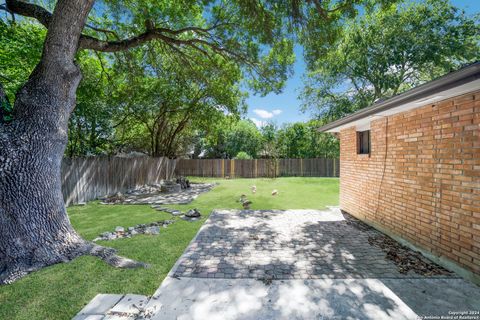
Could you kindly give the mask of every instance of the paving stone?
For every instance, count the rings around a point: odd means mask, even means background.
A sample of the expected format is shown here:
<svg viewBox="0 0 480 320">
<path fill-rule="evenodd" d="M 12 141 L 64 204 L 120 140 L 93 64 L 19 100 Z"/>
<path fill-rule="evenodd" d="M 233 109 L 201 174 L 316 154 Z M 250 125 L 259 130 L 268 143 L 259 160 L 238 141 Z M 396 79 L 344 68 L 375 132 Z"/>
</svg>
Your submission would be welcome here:
<svg viewBox="0 0 480 320">
<path fill-rule="evenodd" d="M 128 315 L 112 314 L 110 315 L 105 316 L 102 320 L 135 320 L 136 316 L 137 315 L 132 315 L 130 314 Z"/>
<path fill-rule="evenodd" d="M 75 320 L 83 320 L 85 319 L 92 320 L 88 318 L 82 318 L 79 316 L 94 315 L 104 315 L 122 299 L 124 295 L 116 294 L 98 294 L 82 309 L 74 319 Z"/>
<path fill-rule="evenodd" d="M 392 260 L 386 259 L 386 253 L 380 248 L 369 243 L 369 237 L 381 234 L 373 229 L 356 228 L 351 222 L 352 217 L 346 217 L 337 208 L 324 211 L 312 210 L 289 210 L 285 211 L 275 210 L 262 211 L 246 210 L 215 210 L 200 230 L 195 240 L 187 249 L 180 264 L 174 272 L 176 276 L 185 277 L 214 278 L 258 278 L 270 276 L 276 279 L 315 279 L 412 278 L 411 274 L 401 274 Z M 197 266 L 205 269 L 191 269 L 186 266 Z"/>
<path fill-rule="evenodd" d="M 102 314 L 100 315 L 79 315 L 75 316 L 72 320 L 102 320 L 104 319 L 104 315 Z"/>
<path fill-rule="evenodd" d="M 141 295 L 127 294 L 110 310 L 109 314 L 124 313 L 135 315 L 139 313 L 145 306 L 148 301 L 148 297 Z"/>
</svg>

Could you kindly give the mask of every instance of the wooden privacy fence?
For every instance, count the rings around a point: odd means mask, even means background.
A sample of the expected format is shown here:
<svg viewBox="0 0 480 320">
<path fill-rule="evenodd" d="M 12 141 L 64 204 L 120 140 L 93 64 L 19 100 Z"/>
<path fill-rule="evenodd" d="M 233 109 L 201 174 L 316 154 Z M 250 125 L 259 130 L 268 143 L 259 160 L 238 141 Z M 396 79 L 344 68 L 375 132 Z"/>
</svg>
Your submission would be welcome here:
<svg viewBox="0 0 480 320">
<path fill-rule="evenodd" d="M 66 205 L 76 204 L 89 201 L 104 195 L 126 191 L 147 184 L 159 183 L 163 179 L 172 179 L 174 175 L 189 176 L 214 177 L 247 178 L 291 176 L 316 177 L 339 177 L 339 159 L 322 158 L 304 159 L 258 159 L 252 160 L 208 159 L 186 159 L 172 160 L 165 158 L 138 157 L 134 158 L 112 158 L 100 157 L 98 158 L 84 158 L 64 159 L 62 163 L 62 170 L 61 174 L 63 195 Z"/>
<path fill-rule="evenodd" d="M 111 194 L 117 192 L 123 192 L 136 187 L 147 184 L 159 183 L 163 179 L 171 179 L 174 173 L 176 161 L 165 158 L 152 158 L 148 157 L 126 158 L 111 158 L 101 157 L 99 158 L 86 158 L 64 159 L 62 163 L 62 170 L 61 174 L 63 195 L 66 205 L 86 202 L 107 194 Z"/>
<path fill-rule="evenodd" d="M 310 159 L 255 159 L 251 160 L 225 159 L 178 159 L 175 171 L 176 175 L 189 176 L 214 177 L 246 178 L 269 177 L 292 176 L 315 177 L 339 177 L 339 159 L 325 158 L 314 158 Z"/>
</svg>

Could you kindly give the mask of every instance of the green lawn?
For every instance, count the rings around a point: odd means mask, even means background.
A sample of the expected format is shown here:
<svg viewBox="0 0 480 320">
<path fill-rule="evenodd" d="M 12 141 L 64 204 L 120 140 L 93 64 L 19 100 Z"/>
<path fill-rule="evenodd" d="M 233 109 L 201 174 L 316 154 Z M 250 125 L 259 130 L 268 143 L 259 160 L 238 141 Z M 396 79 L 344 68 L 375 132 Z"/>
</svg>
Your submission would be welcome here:
<svg viewBox="0 0 480 320">
<path fill-rule="evenodd" d="M 54 265 L 32 274 L 10 285 L 0 287 L 0 319 L 70 319 L 98 293 L 131 293 L 152 295 L 212 210 L 216 208 L 242 208 L 236 200 L 245 193 L 253 203 L 251 209 L 299 209 L 304 208 L 321 209 L 328 205 L 338 205 L 338 178 L 292 178 L 264 179 L 240 179 L 230 180 L 198 178 L 194 181 L 220 182 L 213 191 L 202 195 L 189 205 L 170 206 L 184 211 L 195 207 L 205 214 L 201 220 L 193 223 L 180 220 L 162 230 L 160 235 L 156 236 L 139 235 L 132 238 L 101 242 L 101 244 L 119 249 L 119 254 L 151 264 L 150 269 L 136 269 L 124 270 L 112 268 L 97 258 L 91 257 L 81 257 L 67 264 Z M 107 206 L 92 202 L 85 206 L 75 206 L 68 209 L 72 224 L 83 237 L 90 240 L 106 231 L 112 231 L 117 225 L 126 227 L 171 218 L 169 214 L 156 211 L 147 206 L 121 205 Z M 253 196 L 249 188 L 253 185 L 257 185 L 257 193 Z M 270 194 L 275 188 L 280 193 L 274 197 Z"/>
</svg>

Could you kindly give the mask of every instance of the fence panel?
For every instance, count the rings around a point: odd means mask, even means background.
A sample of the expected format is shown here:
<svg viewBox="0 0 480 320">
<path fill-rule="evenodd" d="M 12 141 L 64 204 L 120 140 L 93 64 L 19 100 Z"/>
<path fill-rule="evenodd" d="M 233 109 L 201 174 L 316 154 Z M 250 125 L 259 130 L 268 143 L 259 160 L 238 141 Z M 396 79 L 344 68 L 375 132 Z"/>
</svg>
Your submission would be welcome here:
<svg viewBox="0 0 480 320">
<path fill-rule="evenodd" d="M 116 192 L 123 192 L 145 184 L 159 183 L 163 179 L 172 179 L 175 171 L 176 160 L 172 160 L 165 158 L 161 158 L 140 157 L 138 158 L 84 158 L 64 159 L 62 163 L 62 170 L 61 174 L 62 184 L 62 192 L 66 205 L 90 201 L 104 195 Z"/>
<path fill-rule="evenodd" d="M 140 158 L 83 158 L 65 159 L 62 163 L 62 191 L 66 205 L 90 201 L 104 195 L 116 192 L 124 192 L 130 189 L 146 184 L 158 183 L 163 179 L 172 179 L 175 175 L 209 177 L 251 178 L 285 176 L 322 177 L 339 177 L 339 159 L 320 158 L 308 159 L 260 159 L 248 160 L 214 159 L 186 159 L 172 160 L 165 158 L 158 158 L 142 157 Z"/>
<path fill-rule="evenodd" d="M 251 160 L 229 159 L 178 159 L 176 165 L 175 174 L 185 176 L 218 177 L 243 178 L 271 177 L 282 176 L 322 177 L 339 177 L 339 159 L 327 158 L 313 158 L 311 159 L 255 159 Z"/>
</svg>

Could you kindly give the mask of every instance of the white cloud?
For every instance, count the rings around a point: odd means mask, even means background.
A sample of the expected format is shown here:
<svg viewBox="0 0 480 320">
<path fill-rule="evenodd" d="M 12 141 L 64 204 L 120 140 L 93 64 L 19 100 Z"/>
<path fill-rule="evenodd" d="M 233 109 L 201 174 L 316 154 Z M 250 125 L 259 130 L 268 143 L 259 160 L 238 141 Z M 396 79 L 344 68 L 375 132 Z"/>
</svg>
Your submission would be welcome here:
<svg viewBox="0 0 480 320">
<path fill-rule="evenodd" d="M 259 117 L 263 119 L 269 119 L 273 117 L 282 113 L 282 110 L 278 109 L 273 110 L 272 112 L 262 109 L 254 109 L 253 112 Z"/>
<path fill-rule="evenodd" d="M 262 127 L 266 125 L 266 122 L 262 121 L 252 117 L 252 118 L 249 119 L 253 122 L 254 122 L 254 123 L 258 128 Z"/>
<path fill-rule="evenodd" d="M 273 113 L 270 112 L 266 110 L 260 109 L 254 109 L 253 112 L 258 116 L 263 119 L 268 119 L 273 117 Z"/>
</svg>

